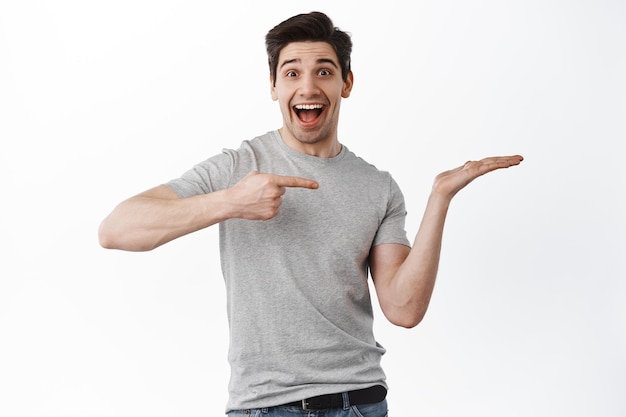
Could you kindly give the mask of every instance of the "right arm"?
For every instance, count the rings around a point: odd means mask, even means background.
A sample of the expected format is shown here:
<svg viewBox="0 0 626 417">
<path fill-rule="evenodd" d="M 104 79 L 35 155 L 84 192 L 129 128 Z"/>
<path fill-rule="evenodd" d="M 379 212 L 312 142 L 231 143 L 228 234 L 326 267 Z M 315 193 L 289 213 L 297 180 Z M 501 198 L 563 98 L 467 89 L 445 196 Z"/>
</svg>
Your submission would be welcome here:
<svg viewBox="0 0 626 417">
<path fill-rule="evenodd" d="M 195 231 L 200 230 L 230 218 L 242 218 L 252 220 L 267 220 L 277 215 L 286 187 L 300 187 L 314 189 L 319 185 L 314 181 L 297 177 L 288 177 L 269 174 L 263 174 L 253 171 L 231 188 L 182 199 L 166 185 L 161 185 L 141 193 L 122 202 L 104 219 L 98 230 L 99 242 L 105 248 L 132 251 L 148 251 L 177 238 Z"/>
</svg>

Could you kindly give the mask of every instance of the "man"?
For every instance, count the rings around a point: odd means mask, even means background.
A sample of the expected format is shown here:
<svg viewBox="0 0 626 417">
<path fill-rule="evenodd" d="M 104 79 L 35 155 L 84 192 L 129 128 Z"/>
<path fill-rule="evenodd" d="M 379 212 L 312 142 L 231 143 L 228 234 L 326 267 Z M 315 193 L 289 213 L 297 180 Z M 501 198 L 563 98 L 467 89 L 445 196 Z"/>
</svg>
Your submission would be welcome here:
<svg viewBox="0 0 626 417">
<path fill-rule="evenodd" d="M 284 122 L 280 129 L 242 143 L 238 150 L 227 150 L 195 166 L 181 177 L 125 200 L 103 221 L 98 234 L 103 247 L 135 251 L 150 250 L 184 235 L 219 223 L 222 268 L 226 285 L 230 339 L 229 360 L 231 367 L 227 412 L 232 416 L 263 412 L 267 417 L 323 409 L 331 416 L 386 416 L 386 377 L 379 363 L 385 349 L 374 340 L 372 308 L 367 280 L 370 273 L 382 311 L 391 323 L 408 328 L 416 326 L 425 314 L 434 287 L 446 214 L 453 196 L 474 179 L 490 171 L 519 164 L 522 156 L 494 157 L 471 162 L 436 176 L 421 225 L 411 247 L 404 228 L 406 214 L 403 196 L 392 176 L 363 161 L 338 140 L 337 133 L 341 100 L 350 96 L 354 77 L 350 67 L 351 39 L 320 12 L 294 16 L 271 29 L 266 36 L 272 99 L 278 101 Z"/>
</svg>

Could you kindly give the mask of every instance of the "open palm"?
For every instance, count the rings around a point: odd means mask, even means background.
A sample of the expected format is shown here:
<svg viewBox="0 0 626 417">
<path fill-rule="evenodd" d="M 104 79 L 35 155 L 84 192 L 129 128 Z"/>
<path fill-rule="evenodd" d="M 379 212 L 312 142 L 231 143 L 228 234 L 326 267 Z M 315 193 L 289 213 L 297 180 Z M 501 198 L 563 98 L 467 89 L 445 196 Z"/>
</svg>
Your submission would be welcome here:
<svg viewBox="0 0 626 417">
<path fill-rule="evenodd" d="M 522 155 L 514 155 L 510 156 L 503 156 L 489 157 L 476 161 L 469 161 L 463 165 L 453 169 L 440 173 L 435 179 L 433 189 L 436 193 L 451 199 L 458 192 L 475 179 L 485 174 L 498 169 L 507 168 L 520 164 L 523 160 Z"/>
</svg>

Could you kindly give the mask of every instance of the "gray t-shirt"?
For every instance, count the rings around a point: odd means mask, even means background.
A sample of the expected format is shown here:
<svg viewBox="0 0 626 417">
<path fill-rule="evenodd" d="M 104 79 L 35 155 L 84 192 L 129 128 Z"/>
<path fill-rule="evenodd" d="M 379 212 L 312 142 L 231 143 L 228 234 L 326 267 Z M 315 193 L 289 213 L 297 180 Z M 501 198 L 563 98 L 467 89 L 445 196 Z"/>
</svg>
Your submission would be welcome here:
<svg viewBox="0 0 626 417">
<path fill-rule="evenodd" d="M 406 213 L 402 193 L 390 174 L 382 171 L 358 157 L 344 146 L 335 158 L 321 158 L 300 153 L 286 146 L 276 130 L 249 141 L 244 141 L 238 150 L 227 150 L 199 164 L 179 178 L 166 183 L 182 198 L 215 191 L 231 187 L 251 171 L 309 178 L 319 182 L 319 189 L 287 188 L 279 214 L 268 221 L 232 219 L 220 223 L 220 242 L 221 264 L 226 286 L 230 341 L 228 357 L 231 369 L 227 410 L 269 407 L 318 395 L 363 388 L 379 384 L 386 386 L 385 375 L 379 362 L 385 351 L 373 336 L 373 315 L 368 284 L 368 256 L 372 246 L 384 243 L 410 245 L 404 228 Z"/>
</svg>

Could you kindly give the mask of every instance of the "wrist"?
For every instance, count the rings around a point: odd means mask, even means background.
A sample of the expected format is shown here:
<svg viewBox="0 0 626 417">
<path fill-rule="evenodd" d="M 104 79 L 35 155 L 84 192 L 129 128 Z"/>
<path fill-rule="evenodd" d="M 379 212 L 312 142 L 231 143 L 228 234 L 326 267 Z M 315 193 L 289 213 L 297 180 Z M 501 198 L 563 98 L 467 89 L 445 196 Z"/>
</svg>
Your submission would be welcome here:
<svg viewBox="0 0 626 417">
<path fill-rule="evenodd" d="M 428 204 L 438 207 L 447 209 L 449 206 L 453 196 L 445 193 L 442 193 L 434 188 L 429 195 Z"/>
</svg>

